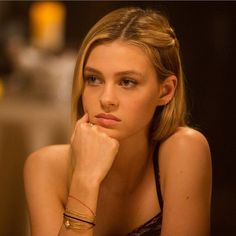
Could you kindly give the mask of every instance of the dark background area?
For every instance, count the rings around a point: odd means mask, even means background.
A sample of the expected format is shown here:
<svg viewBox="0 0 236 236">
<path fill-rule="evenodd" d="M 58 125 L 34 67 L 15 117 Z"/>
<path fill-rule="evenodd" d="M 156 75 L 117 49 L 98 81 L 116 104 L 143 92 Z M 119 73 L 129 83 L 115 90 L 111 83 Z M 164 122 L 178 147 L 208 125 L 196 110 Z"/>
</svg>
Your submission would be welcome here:
<svg viewBox="0 0 236 236">
<path fill-rule="evenodd" d="M 168 16 L 180 42 L 184 69 L 187 82 L 187 90 L 189 98 L 189 107 L 191 115 L 191 123 L 194 127 L 198 127 L 206 136 L 211 146 L 213 169 L 212 225 L 212 236 L 225 235 L 236 235 L 236 190 L 235 186 L 236 174 L 236 170 L 235 117 L 235 107 L 236 84 L 235 71 L 236 67 L 235 63 L 236 7 L 236 2 L 189 2 L 185 1 L 181 2 L 151 1 L 109 1 L 81 2 L 63 1 L 67 9 L 66 26 L 66 43 L 65 47 L 78 49 L 81 41 L 90 27 L 105 14 L 114 9 L 125 6 L 136 6 L 156 8 Z M 4 2 L 8 5 L 7 10 L 0 20 L 0 34 L 5 23 L 13 20 L 19 22 L 24 28 L 26 38 L 28 34 L 28 10 L 31 2 Z M 1 70 L 11 70 L 10 66 L 3 62 L 0 65 Z"/>
</svg>

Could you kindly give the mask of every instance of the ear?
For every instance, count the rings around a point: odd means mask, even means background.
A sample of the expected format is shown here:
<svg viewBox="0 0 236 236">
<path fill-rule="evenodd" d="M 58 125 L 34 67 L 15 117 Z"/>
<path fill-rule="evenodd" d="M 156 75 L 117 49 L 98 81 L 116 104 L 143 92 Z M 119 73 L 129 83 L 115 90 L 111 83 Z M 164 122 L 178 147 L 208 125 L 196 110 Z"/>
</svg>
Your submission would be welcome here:
<svg viewBox="0 0 236 236">
<path fill-rule="evenodd" d="M 165 105 L 169 103 L 173 97 L 175 93 L 175 91 L 177 84 L 177 79 L 175 75 L 172 75 L 168 77 L 162 82 L 161 82 L 160 86 L 159 95 L 157 103 L 157 106 Z"/>
</svg>

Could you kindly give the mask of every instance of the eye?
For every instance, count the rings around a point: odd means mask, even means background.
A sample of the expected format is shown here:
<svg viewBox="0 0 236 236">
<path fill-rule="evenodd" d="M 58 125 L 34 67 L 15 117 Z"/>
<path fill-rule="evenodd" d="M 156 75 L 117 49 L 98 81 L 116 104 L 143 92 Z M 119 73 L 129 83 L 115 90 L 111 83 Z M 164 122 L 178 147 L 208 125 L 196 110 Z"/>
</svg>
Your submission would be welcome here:
<svg viewBox="0 0 236 236">
<path fill-rule="evenodd" d="M 89 76 L 85 76 L 85 81 L 87 85 L 90 85 L 95 86 L 101 84 L 101 81 L 97 76 L 93 75 L 87 75 Z"/>
<path fill-rule="evenodd" d="M 123 78 L 120 82 L 120 85 L 124 87 L 125 88 L 131 88 L 135 86 L 136 84 L 137 86 L 137 81 L 132 79 L 126 78 L 124 80 Z"/>
</svg>

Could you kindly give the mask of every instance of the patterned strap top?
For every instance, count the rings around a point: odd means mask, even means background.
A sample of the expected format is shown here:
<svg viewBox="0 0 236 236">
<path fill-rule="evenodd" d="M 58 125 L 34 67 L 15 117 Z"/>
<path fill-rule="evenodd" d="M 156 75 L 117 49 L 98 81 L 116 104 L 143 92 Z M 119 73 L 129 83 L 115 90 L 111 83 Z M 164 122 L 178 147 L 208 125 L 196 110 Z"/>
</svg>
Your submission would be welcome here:
<svg viewBox="0 0 236 236">
<path fill-rule="evenodd" d="M 156 145 L 154 150 L 153 157 L 153 163 L 155 176 L 156 184 L 156 188 L 159 202 L 161 210 L 161 212 L 145 223 L 138 227 L 128 234 L 126 235 L 129 236 L 159 236 L 161 232 L 162 216 L 163 205 L 163 201 L 161 193 L 160 185 L 159 172 L 158 157 L 159 145 Z"/>
</svg>

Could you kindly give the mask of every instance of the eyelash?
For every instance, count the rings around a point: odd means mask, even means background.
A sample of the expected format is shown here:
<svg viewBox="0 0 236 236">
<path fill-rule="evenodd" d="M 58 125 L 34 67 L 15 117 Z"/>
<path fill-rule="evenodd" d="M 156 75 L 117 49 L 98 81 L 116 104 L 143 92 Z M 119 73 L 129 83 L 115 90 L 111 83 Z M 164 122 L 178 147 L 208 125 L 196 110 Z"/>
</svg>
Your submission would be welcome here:
<svg viewBox="0 0 236 236">
<path fill-rule="evenodd" d="M 123 87 L 127 88 L 131 88 L 138 84 L 139 83 L 135 80 L 127 78 L 123 79 L 120 81 L 121 86 L 123 82 L 127 82 L 130 84 L 127 86 L 123 85 Z"/>
<path fill-rule="evenodd" d="M 91 76 L 87 76 L 84 78 L 85 82 L 89 85 L 94 86 L 99 85 L 95 82 L 100 80 L 96 77 L 97 76 L 92 75 Z"/>
<path fill-rule="evenodd" d="M 119 85 L 120 85 L 124 88 L 132 88 L 138 84 L 138 81 L 137 81 L 133 79 L 128 78 L 124 78 L 120 80 Z M 89 75 L 91 76 L 85 76 L 85 78 L 84 79 L 87 84 L 91 86 L 96 86 L 101 84 L 102 83 L 103 83 L 99 78 L 93 75 Z M 125 86 L 124 82 L 127 83 L 128 81 L 128 85 L 126 84 Z"/>
</svg>

